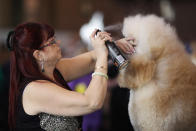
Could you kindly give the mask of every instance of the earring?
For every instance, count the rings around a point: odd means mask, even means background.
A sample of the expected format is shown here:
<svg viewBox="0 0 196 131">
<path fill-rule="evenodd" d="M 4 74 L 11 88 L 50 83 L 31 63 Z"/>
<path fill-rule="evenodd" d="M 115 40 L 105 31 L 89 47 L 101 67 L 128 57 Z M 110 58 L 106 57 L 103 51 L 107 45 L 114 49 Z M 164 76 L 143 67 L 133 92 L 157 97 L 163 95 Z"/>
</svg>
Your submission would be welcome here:
<svg viewBox="0 0 196 131">
<path fill-rule="evenodd" d="M 44 67 L 44 60 L 42 60 L 41 63 L 41 72 L 45 72 Z"/>
</svg>

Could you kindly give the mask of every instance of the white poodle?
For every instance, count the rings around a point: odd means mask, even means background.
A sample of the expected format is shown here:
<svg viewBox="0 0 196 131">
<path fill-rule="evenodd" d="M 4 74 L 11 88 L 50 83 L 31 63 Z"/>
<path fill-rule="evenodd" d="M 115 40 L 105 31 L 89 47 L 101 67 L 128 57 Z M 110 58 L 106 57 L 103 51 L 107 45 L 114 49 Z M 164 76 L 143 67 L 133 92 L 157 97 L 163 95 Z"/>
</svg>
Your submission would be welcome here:
<svg viewBox="0 0 196 131">
<path fill-rule="evenodd" d="M 191 61 L 177 35 L 174 29 L 161 18 L 154 15 L 138 15 L 125 18 L 122 31 L 125 37 L 132 37 L 136 39 L 131 43 L 137 52 L 129 57 L 130 63 L 125 69 L 121 70 L 118 79 L 119 85 L 130 89 L 130 97 L 128 110 L 130 119 L 133 126 L 136 131 L 196 131 L 196 66 Z"/>
</svg>

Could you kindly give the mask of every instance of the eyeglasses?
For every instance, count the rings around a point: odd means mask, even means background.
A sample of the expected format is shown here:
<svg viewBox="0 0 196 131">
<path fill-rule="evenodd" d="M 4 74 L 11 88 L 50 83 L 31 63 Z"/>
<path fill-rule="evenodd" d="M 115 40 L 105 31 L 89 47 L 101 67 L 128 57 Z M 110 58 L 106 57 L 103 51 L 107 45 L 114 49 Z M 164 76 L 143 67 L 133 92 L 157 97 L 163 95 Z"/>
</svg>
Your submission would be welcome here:
<svg viewBox="0 0 196 131">
<path fill-rule="evenodd" d="M 41 49 L 42 49 L 48 46 L 50 46 L 56 44 L 56 41 L 54 37 L 50 38 L 46 43 L 48 43 L 44 45 L 40 47 L 38 48 Z"/>
</svg>

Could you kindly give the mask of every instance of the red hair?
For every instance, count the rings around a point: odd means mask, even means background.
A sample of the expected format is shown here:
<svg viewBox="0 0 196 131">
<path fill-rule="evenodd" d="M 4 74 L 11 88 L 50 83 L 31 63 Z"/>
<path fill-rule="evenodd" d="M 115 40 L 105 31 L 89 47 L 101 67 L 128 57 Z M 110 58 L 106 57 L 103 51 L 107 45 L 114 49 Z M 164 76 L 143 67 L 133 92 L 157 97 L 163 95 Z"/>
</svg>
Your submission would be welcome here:
<svg viewBox="0 0 196 131">
<path fill-rule="evenodd" d="M 23 23 L 25 24 L 18 25 L 13 32 L 12 37 L 11 43 L 9 43 L 11 49 L 12 49 L 10 57 L 10 64 L 11 62 L 10 70 L 11 74 L 10 75 L 10 80 L 9 101 L 9 110 L 8 119 L 11 130 L 15 127 L 16 111 L 17 102 L 17 98 L 19 94 L 20 86 L 21 81 L 25 78 L 32 79 L 44 79 L 48 80 L 49 79 L 44 76 L 43 76 L 39 69 L 38 65 L 34 57 L 33 56 L 33 52 L 39 48 L 43 42 L 44 41 L 54 36 L 54 30 L 49 25 L 37 23 Z"/>
</svg>

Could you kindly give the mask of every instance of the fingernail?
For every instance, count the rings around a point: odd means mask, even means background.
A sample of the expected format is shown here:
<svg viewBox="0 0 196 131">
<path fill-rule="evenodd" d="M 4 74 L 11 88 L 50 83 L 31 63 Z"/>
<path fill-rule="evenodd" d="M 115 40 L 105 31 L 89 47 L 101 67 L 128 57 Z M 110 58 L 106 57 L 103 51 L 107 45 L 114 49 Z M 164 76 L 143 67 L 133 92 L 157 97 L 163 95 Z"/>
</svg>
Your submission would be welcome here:
<svg viewBox="0 0 196 131">
<path fill-rule="evenodd" d="M 127 54 L 133 54 L 133 52 L 131 51 L 126 51 Z"/>
<path fill-rule="evenodd" d="M 133 47 L 133 52 L 136 53 L 135 47 L 134 49 Z"/>
</svg>

